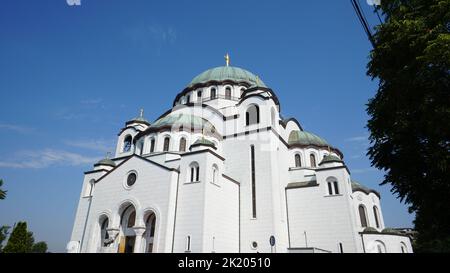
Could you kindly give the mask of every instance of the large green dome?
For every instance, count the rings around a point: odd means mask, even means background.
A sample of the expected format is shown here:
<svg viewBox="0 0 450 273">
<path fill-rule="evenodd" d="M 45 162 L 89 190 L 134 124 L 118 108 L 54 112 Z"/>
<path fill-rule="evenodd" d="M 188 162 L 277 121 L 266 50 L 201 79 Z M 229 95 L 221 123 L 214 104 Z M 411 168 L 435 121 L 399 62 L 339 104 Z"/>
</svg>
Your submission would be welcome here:
<svg viewBox="0 0 450 273">
<path fill-rule="evenodd" d="M 190 82 L 188 88 L 198 84 L 204 84 L 211 81 L 217 81 L 221 82 L 222 81 L 229 80 L 237 82 L 246 82 L 252 86 L 267 87 L 259 78 L 252 73 L 244 69 L 236 67 L 228 66 L 222 66 L 207 70 L 197 76 Z"/>
<path fill-rule="evenodd" d="M 329 144 L 322 138 L 312 133 L 311 133 L 304 131 L 292 131 L 289 136 L 288 143 L 290 145 L 300 144 L 301 145 L 308 145 L 325 146 L 329 146 Z"/>
</svg>

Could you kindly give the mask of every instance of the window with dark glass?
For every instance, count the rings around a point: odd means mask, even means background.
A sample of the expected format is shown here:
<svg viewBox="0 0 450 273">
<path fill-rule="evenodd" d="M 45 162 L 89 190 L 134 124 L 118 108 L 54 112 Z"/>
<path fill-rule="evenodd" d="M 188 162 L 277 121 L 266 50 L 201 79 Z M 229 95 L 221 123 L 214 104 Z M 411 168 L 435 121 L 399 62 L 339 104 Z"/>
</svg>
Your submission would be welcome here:
<svg viewBox="0 0 450 273">
<path fill-rule="evenodd" d="M 378 228 L 380 228 L 379 218 L 378 209 L 376 206 L 373 206 L 373 210 L 376 226 Z"/>
<path fill-rule="evenodd" d="M 186 140 L 185 138 L 181 138 L 180 140 L 179 151 L 181 152 L 185 152 L 186 150 Z"/>
<path fill-rule="evenodd" d="M 197 92 L 197 97 L 200 102 L 202 98 L 202 91 L 200 90 L 198 91 Z"/>
<path fill-rule="evenodd" d="M 311 167 L 316 167 L 316 159 L 314 154 L 310 154 L 310 159 Z"/>
<path fill-rule="evenodd" d="M 153 153 L 155 149 L 155 139 L 152 139 L 151 142 L 150 152 Z"/>
<path fill-rule="evenodd" d="M 109 240 L 109 235 L 107 231 L 108 226 L 109 222 L 108 218 L 105 218 L 102 223 L 101 226 L 101 245 L 102 247 L 105 246 L 105 242 L 108 238 Z"/>
<path fill-rule="evenodd" d="M 332 195 L 333 194 L 332 189 L 332 183 L 330 182 L 326 183 L 328 184 L 328 191 L 329 195 Z"/>
<path fill-rule="evenodd" d="M 333 182 L 334 186 L 334 194 L 338 195 L 339 193 L 338 182 L 336 181 Z"/>
<path fill-rule="evenodd" d="M 125 137 L 123 147 L 123 152 L 129 152 L 131 150 L 132 142 L 132 137 L 129 135 Z"/>
<path fill-rule="evenodd" d="M 167 136 L 164 140 L 163 152 L 164 151 L 169 151 L 170 143 L 170 138 L 168 137 Z"/>
<path fill-rule="evenodd" d="M 213 87 L 210 92 L 211 92 L 211 97 L 210 95 L 211 99 L 215 99 L 217 94 L 216 91 L 215 87 L 214 89 Z"/>
<path fill-rule="evenodd" d="M 299 154 L 296 154 L 295 157 L 295 167 L 301 167 L 301 158 Z"/>
<path fill-rule="evenodd" d="M 134 227 L 135 224 L 136 212 L 134 211 L 129 215 L 128 220 L 127 227 L 130 228 Z"/>
<path fill-rule="evenodd" d="M 135 184 L 137 177 L 135 173 L 130 173 L 127 178 L 127 186 L 131 187 L 132 186 Z"/>
<path fill-rule="evenodd" d="M 225 98 L 227 99 L 231 99 L 231 92 L 232 92 L 230 87 L 227 87 L 225 91 Z"/>
<path fill-rule="evenodd" d="M 362 227 L 366 227 L 368 226 L 366 214 L 365 207 L 362 205 L 360 205 L 359 208 L 359 213 L 361 225 Z"/>
<path fill-rule="evenodd" d="M 260 121 L 260 116 L 259 107 L 256 105 L 252 105 L 247 109 L 246 114 L 246 125 L 258 124 Z"/>
</svg>

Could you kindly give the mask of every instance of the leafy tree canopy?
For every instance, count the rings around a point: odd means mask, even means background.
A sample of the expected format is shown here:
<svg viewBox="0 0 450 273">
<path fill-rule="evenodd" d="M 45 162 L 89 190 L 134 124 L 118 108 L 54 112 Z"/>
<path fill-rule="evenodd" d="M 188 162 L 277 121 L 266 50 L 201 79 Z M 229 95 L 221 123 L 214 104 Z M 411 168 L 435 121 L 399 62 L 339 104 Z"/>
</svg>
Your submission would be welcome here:
<svg viewBox="0 0 450 273">
<path fill-rule="evenodd" d="M 367 109 L 370 118 L 368 122 L 371 144 L 368 154 L 374 166 L 386 172 L 383 182 L 392 186 L 392 191 L 409 206 L 410 212 L 415 212 L 416 216 L 414 223 L 418 234 L 416 251 L 450 251 L 450 183 L 449 179 L 450 157 L 450 36 L 450 0 L 393 0 L 381 2 L 381 8 L 386 22 L 377 27 L 374 37 L 375 47 L 371 54 L 368 66 L 368 75 L 379 80 L 378 93 L 369 101 Z"/>
<path fill-rule="evenodd" d="M 4 253 L 27 253 L 31 252 L 33 247 L 34 241 L 33 233 L 28 231 L 26 222 L 18 222 L 16 226 L 13 229 L 9 238 L 8 242 L 3 250 Z"/>
</svg>

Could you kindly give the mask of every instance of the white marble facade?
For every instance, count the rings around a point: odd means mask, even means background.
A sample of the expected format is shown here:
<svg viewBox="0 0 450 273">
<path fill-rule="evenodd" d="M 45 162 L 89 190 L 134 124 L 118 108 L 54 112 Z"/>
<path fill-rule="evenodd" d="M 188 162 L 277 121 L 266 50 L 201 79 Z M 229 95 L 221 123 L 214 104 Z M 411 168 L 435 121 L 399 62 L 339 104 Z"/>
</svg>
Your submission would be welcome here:
<svg viewBox="0 0 450 273">
<path fill-rule="evenodd" d="M 207 70 L 196 77 L 176 96 L 172 108 L 154 122 L 145 121 L 143 113 L 126 123 L 119 133 L 115 155 L 98 162 L 92 170 L 86 172 L 70 241 L 67 247 L 68 252 L 242 252 L 276 252 L 280 253 L 329 252 L 413 252 L 410 239 L 385 227 L 378 193 L 352 180 L 341 151 L 318 136 L 304 130 L 296 119 L 281 117 L 280 103 L 274 91 L 266 86 L 259 77 L 246 70 L 228 65 Z M 276 244 L 272 247 L 268 240 L 273 235 Z"/>
</svg>

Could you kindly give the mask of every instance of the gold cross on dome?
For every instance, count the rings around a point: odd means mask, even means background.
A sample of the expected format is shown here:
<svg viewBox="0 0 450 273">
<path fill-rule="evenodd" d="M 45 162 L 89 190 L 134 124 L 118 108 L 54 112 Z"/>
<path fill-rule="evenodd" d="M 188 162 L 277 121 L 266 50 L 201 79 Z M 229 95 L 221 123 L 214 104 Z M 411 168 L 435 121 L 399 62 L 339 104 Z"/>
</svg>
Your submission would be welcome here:
<svg viewBox="0 0 450 273">
<path fill-rule="evenodd" d="M 228 53 L 224 56 L 226 62 L 226 66 L 229 66 L 230 62 L 230 57 Z"/>
</svg>

